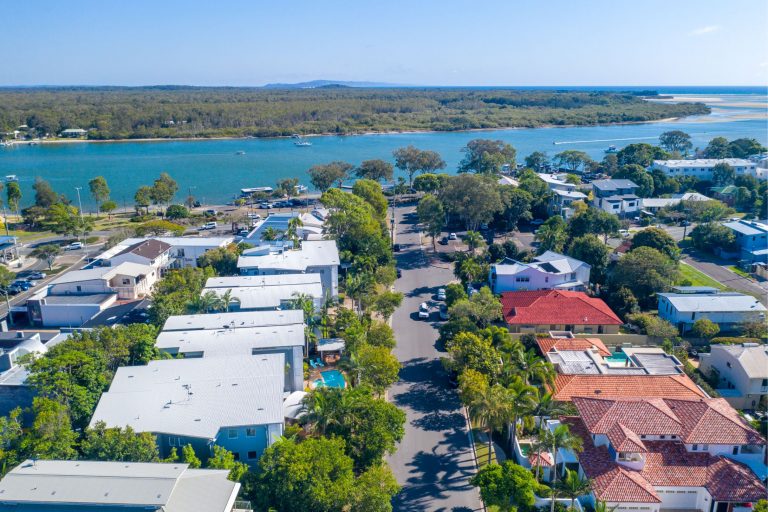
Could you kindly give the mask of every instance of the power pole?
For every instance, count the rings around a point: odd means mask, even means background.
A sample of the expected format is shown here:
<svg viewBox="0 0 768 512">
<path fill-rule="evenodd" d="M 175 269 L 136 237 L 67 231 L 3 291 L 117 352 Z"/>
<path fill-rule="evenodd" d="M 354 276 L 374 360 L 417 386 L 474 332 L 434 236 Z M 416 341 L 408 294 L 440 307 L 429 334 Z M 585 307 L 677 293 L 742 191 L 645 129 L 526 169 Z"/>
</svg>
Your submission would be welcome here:
<svg viewBox="0 0 768 512">
<path fill-rule="evenodd" d="M 87 244 L 84 231 L 84 223 L 82 206 L 81 199 L 80 191 L 82 187 L 75 187 L 77 194 L 79 209 L 79 214 L 81 223 L 80 225 L 82 236 L 83 245 L 84 249 L 84 252 L 87 256 Z"/>
</svg>

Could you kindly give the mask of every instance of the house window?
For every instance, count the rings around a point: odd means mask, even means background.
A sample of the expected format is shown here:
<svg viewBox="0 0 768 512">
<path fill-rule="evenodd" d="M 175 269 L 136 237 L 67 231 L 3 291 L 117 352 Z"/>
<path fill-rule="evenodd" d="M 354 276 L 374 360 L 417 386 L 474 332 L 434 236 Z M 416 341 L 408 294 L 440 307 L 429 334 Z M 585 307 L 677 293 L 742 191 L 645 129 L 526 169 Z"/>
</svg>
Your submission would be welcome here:
<svg viewBox="0 0 768 512">
<path fill-rule="evenodd" d="M 708 445 L 704 444 L 703 446 L 702 444 L 702 451 L 708 451 Z"/>
<path fill-rule="evenodd" d="M 236 429 L 229 429 L 228 432 L 228 438 L 231 439 L 236 439 L 238 436 L 238 430 Z"/>
<path fill-rule="evenodd" d="M 122 279 L 122 284 L 125 285 L 130 285 L 130 280 L 128 279 Z"/>
<path fill-rule="evenodd" d="M 254 427 L 247 427 L 246 430 L 246 437 L 255 437 L 256 435 L 256 428 Z"/>
<path fill-rule="evenodd" d="M 666 435 L 661 435 L 660 434 L 659 439 L 666 439 Z"/>
<path fill-rule="evenodd" d="M 257 452 L 255 451 L 249 451 L 247 452 L 248 460 L 254 460 L 258 458 Z"/>
<path fill-rule="evenodd" d="M 233 452 L 233 457 L 235 461 L 239 461 L 240 459 L 240 454 L 237 452 Z"/>
<path fill-rule="evenodd" d="M 83 291 L 82 290 L 82 286 L 78 285 L 76 287 L 76 291 L 79 292 Z"/>
<path fill-rule="evenodd" d="M 768 386 L 768 379 L 762 379 L 762 384 L 761 384 L 763 387 Z"/>
<path fill-rule="evenodd" d="M 670 438 L 672 439 L 676 439 L 677 436 L 675 435 L 671 435 Z"/>
<path fill-rule="evenodd" d="M 171 447 L 180 446 L 180 438 L 176 436 L 168 436 L 168 445 Z"/>
<path fill-rule="evenodd" d="M 516 282 L 529 282 L 530 278 L 527 276 L 523 276 L 525 277 L 516 277 Z"/>
<path fill-rule="evenodd" d="M 185 257 L 185 250 L 183 248 L 179 248 L 177 253 L 178 255 L 178 257 Z"/>
<path fill-rule="evenodd" d="M 739 451 L 739 447 L 738 446 L 734 446 L 732 450 L 732 454 L 735 455 L 737 455 Z"/>
<path fill-rule="evenodd" d="M 692 451 L 698 451 L 698 444 L 693 444 L 692 447 Z"/>
</svg>

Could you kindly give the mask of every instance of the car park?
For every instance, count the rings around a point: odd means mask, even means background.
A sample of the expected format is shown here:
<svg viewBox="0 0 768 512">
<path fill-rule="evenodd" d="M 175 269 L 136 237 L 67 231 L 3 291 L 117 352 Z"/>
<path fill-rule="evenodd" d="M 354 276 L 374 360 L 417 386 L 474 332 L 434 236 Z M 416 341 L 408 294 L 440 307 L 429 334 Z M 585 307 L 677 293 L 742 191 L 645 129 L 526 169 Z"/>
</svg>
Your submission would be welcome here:
<svg viewBox="0 0 768 512">
<path fill-rule="evenodd" d="M 429 307 L 427 303 L 426 302 L 422 302 L 419 307 L 418 314 L 418 318 L 421 319 L 429 319 L 430 313 Z"/>
<path fill-rule="evenodd" d="M 83 248 L 83 243 L 81 242 L 72 242 L 65 247 L 65 250 L 78 250 Z"/>
<path fill-rule="evenodd" d="M 437 294 L 437 300 L 444 301 L 446 300 L 446 290 L 443 288 L 439 288 Z"/>
</svg>

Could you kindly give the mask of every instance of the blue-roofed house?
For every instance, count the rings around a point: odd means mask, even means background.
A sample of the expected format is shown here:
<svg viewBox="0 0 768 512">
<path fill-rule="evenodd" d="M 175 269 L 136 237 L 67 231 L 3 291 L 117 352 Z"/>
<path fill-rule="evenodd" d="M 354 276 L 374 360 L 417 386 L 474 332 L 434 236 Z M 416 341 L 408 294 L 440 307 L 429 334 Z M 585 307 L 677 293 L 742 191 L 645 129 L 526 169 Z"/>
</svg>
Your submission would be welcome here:
<svg viewBox="0 0 768 512">
<path fill-rule="evenodd" d="M 738 220 L 724 223 L 724 226 L 732 230 L 736 238 L 736 242 L 740 249 L 740 259 L 749 263 L 768 262 L 768 220 L 756 221 Z"/>
<path fill-rule="evenodd" d="M 734 292 L 722 292 L 716 288 L 706 287 L 691 287 L 681 286 L 673 288 L 672 293 L 658 293 L 658 316 L 678 327 L 682 335 L 688 334 L 696 321 L 705 318 L 717 324 L 722 332 L 737 332 L 741 324 L 765 322 L 767 309 L 762 303 L 752 296 Z"/>
</svg>

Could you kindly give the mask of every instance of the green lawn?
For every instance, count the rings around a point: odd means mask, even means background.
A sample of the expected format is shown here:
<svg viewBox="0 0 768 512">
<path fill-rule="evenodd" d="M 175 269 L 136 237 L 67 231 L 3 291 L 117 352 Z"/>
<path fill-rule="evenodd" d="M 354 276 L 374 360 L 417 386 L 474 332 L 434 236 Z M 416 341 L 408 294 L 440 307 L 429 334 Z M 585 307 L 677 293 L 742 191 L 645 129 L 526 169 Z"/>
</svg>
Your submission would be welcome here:
<svg viewBox="0 0 768 512">
<path fill-rule="evenodd" d="M 688 264 L 682 263 L 679 265 L 680 275 L 680 279 L 678 280 L 678 284 L 685 281 L 689 281 L 692 286 L 708 286 L 717 288 L 722 290 L 726 289 L 726 286 Z"/>
<path fill-rule="evenodd" d="M 481 468 L 488 464 L 488 453 L 487 434 L 474 428 L 472 432 L 473 436 L 473 441 L 475 445 L 475 449 L 477 456 L 477 462 L 478 468 Z M 491 455 L 491 463 L 496 463 L 496 456 L 495 451 Z M 482 442 L 484 438 L 486 442 Z"/>
<path fill-rule="evenodd" d="M 747 272 L 736 266 L 728 266 L 727 268 L 731 271 L 740 276 L 748 279 L 752 279 L 752 276 Z"/>
</svg>

